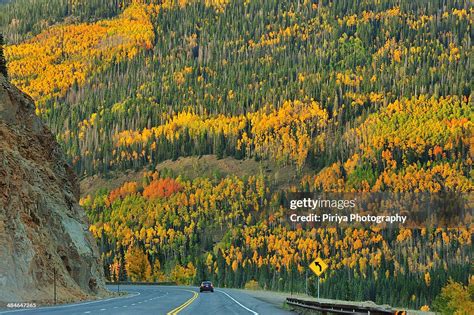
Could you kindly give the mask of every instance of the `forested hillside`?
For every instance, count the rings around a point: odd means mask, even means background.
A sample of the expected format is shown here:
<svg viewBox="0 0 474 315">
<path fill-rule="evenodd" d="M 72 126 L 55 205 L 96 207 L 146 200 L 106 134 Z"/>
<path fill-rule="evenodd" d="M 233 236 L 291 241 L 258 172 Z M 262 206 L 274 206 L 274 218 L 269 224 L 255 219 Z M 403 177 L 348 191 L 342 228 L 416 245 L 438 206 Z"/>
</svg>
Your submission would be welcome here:
<svg viewBox="0 0 474 315">
<path fill-rule="evenodd" d="M 472 74 L 474 10 L 468 1 L 352 0 L 331 1 L 223 0 L 108 1 L 66 0 L 45 1 L 19 0 L 0 5 L 0 26 L 7 43 L 5 52 L 10 80 L 36 99 L 36 113 L 48 123 L 80 177 L 101 176 L 106 178 L 123 171 L 145 172 L 141 181 L 130 181 L 113 190 L 98 189 L 96 194 L 83 196 L 82 202 L 93 224 L 91 228 L 103 254 L 107 276 L 134 280 L 172 280 L 182 283 L 194 283 L 208 277 L 219 285 L 303 291 L 307 266 L 317 255 L 327 259 L 331 270 L 323 277 L 322 297 L 364 300 L 418 308 L 433 301 L 450 278 L 467 284 L 472 274 L 472 219 L 458 229 L 322 229 L 288 225 L 280 201 L 285 190 L 378 192 L 383 191 L 472 191 L 474 187 L 472 162 L 474 155 Z M 156 166 L 166 160 L 205 155 L 271 162 L 275 169 L 245 176 L 202 176 L 190 178 L 187 172 L 155 172 Z M 283 185 L 278 168 L 293 169 Z M 314 293 L 314 280 L 310 278 L 310 290 Z"/>
</svg>

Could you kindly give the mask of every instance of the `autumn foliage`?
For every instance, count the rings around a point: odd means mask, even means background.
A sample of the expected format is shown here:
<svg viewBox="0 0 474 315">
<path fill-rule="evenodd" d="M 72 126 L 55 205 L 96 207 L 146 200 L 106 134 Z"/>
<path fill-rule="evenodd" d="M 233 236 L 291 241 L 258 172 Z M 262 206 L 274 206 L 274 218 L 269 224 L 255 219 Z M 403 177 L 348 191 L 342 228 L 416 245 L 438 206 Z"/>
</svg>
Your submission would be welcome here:
<svg viewBox="0 0 474 315">
<path fill-rule="evenodd" d="M 135 182 L 126 182 L 120 187 L 111 191 L 107 199 L 107 205 L 109 205 L 113 203 L 117 198 L 123 198 L 126 196 L 134 194 L 137 192 L 137 183 Z"/>
<path fill-rule="evenodd" d="M 147 186 L 144 188 L 143 195 L 146 198 L 150 199 L 160 197 L 158 198 L 168 197 L 180 191 L 182 187 L 177 181 L 171 178 L 167 178 L 163 179 L 159 178 L 161 179 L 154 180 Z"/>
<path fill-rule="evenodd" d="M 231 143 L 235 143 L 236 149 L 243 151 L 246 156 L 250 157 L 271 158 L 283 164 L 293 163 L 300 168 L 305 164 L 309 152 L 320 151 L 323 146 L 324 135 L 322 131 L 327 124 L 328 116 L 327 112 L 314 100 L 296 101 L 285 101 L 280 108 L 266 107 L 256 112 L 238 116 L 229 116 L 221 115 L 204 117 L 188 111 L 179 113 L 173 116 L 163 125 L 140 131 L 124 131 L 116 135 L 115 144 L 117 148 L 114 152 L 118 163 L 125 158 L 135 159 L 149 156 L 157 145 L 156 143 L 162 139 L 173 143 L 178 142 L 180 138 L 187 136 L 197 140 L 205 134 L 214 137 L 222 136 Z M 138 147 L 142 147 L 145 143 L 145 149 L 138 153 Z M 130 155 L 126 152 L 135 152 Z"/>
<path fill-rule="evenodd" d="M 127 274 L 131 281 L 147 281 L 150 277 L 152 272 L 150 264 L 145 254 L 137 247 L 132 245 L 127 251 L 126 256 L 125 254 L 126 268 Z"/>
<path fill-rule="evenodd" d="M 295 226 L 287 223 L 285 209 L 277 202 L 281 197 L 278 192 L 271 192 L 264 176 L 251 176 L 246 179 L 229 176 L 220 179 L 198 178 L 190 180 L 163 178 L 156 173 L 147 172 L 135 195 L 127 195 L 104 208 L 100 207 L 101 193 L 97 194 L 92 201 L 83 203 L 93 223 L 91 231 L 104 247 L 106 270 L 112 270 L 123 248 L 127 254 L 123 259 L 138 263 L 140 271 L 131 270 L 134 279 L 157 279 L 185 284 L 197 283 L 204 278 L 213 280 L 217 285 L 280 290 L 303 290 L 304 282 L 299 281 L 304 277 L 308 264 L 317 257 L 323 257 L 330 267 L 329 271 L 322 279 L 324 293 L 341 298 L 350 291 L 344 291 L 356 282 L 360 282 L 367 286 L 377 284 L 381 286 L 377 294 L 379 301 L 390 300 L 389 290 L 392 286 L 403 285 L 410 293 L 406 302 L 421 306 L 431 302 L 435 292 L 441 288 L 439 279 L 444 279 L 448 276 L 460 277 L 469 266 L 469 250 L 472 245 L 472 227 L 468 224 L 457 229 L 429 228 L 411 229 L 351 228 L 324 228 Z M 215 234 L 220 241 L 216 245 L 209 236 Z M 106 214 L 106 220 L 101 219 L 101 213 Z"/>
<path fill-rule="evenodd" d="M 8 46 L 5 51 L 12 82 L 42 104 L 47 99 L 64 95 L 69 88 L 74 85 L 83 85 L 90 76 L 106 69 L 114 62 L 133 58 L 142 49 L 149 49 L 153 46 L 154 36 L 153 27 L 150 20 L 150 16 L 144 6 L 133 5 L 128 8 L 118 17 L 112 20 L 74 25 L 58 25 L 21 44 Z"/>
<path fill-rule="evenodd" d="M 322 228 L 288 224 L 283 201 L 288 191 L 473 193 L 474 140 L 472 74 L 472 32 L 474 12 L 464 1 L 276 1 L 272 0 L 250 1 L 205 0 L 43 1 L 25 0 L 0 4 L 0 29 L 5 30 L 5 55 L 11 80 L 35 99 L 38 113 L 56 135 L 75 171 L 83 178 L 91 176 L 113 177 L 149 169 L 141 181 L 129 181 L 111 189 L 98 189 L 80 200 L 91 221 L 90 231 L 98 241 L 107 278 L 138 281 L 175 281 L 182 284 L 196 284 L 205 278 L 221 286 L 304 292 L 307 266 L 315 257 L 321 257 L 331 266 L 321 279 L 322 297 L 357 300 L 371 300 L 381 304 L 428 309 L 438 294 L 449 311 L 466 298 L 465 286 L 472 271 L 472 217 L 455 229 L 429 227 L 417 229 L 341 228 Z M 184 170 L 174 174 L 154 173 L 163 162 L 180 164 L 181 157 L 199 160 L 204 155 L 215 155 L 217 163 L 232 161 L 235 165 L 258 164 L 259 171 L 236 170 L 243 176 L 222 175 L 219 168 L 210 170 L 211 175 L 190 177 Z M 315 278 L 309 277 L 307 290 L 315 294 Z"/>
</svg>

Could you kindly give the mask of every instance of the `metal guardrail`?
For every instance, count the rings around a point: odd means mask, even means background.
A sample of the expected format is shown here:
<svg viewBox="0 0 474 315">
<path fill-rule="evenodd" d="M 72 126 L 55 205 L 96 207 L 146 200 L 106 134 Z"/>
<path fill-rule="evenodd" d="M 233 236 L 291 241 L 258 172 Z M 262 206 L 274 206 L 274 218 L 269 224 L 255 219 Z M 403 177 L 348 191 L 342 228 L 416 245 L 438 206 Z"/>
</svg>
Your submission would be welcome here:
<svg viewBox="0 0 474 315">
<path fill-rule="evenodd" d="M 403 315 L 407 313 L 403 311 L 399 311 L 395 310 L 390 307 L 386 307 L 377 305 L 370 306 L 351 304 L 337 303 L 321 302 L 304 300 L 293 298 L 287 298 L 286 303 L 291 306 L 302 308 L 307 310 L 311 310 L 316 311 L 323 313 L 344 314 L 359 314 L 382 315 Z"/>
</svg>

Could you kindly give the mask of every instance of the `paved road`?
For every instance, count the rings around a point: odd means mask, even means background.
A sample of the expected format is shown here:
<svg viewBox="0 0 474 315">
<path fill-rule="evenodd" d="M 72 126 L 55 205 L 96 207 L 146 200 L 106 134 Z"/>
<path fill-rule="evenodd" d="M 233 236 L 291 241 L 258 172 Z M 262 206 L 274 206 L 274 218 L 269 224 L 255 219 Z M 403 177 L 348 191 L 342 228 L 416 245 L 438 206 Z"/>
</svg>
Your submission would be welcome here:
<svg viewBox="0 0 474 315">
<path fill-rule="evenodd" d="M 294 314 L 257 299 L 244 292 L 230 289 L 222 289 L 216 288 L 214 293 L 207 292 L 199 293 L 198 288 L 192 287 L 158 286 L 124 286 L 120 288 L 129 292 L 128 296 L 96 301 L 24 310 L 0 310 L 0 314 L 55 315 L 65 314 L 70 315 L 103 314 L 130 314 L 134 315 L 147 314 L 187 315 L 192 314 L 222 314 L 226 315 L 237 314 L 283 315 Z"/>
</svg>

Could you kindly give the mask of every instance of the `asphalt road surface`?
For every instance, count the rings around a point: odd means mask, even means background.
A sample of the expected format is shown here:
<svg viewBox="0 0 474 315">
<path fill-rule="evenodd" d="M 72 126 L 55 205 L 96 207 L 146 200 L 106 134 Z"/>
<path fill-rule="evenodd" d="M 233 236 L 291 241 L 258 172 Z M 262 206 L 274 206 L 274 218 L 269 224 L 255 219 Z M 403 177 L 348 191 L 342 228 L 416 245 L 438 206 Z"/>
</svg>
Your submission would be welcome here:
<svg viewBox="0 0 474 315">
<path fill-rule="evenodd" d="M 122 314 L 137 315 L 141 314 L 174 315 L 204 314 L 229 315 L 234 314 L 267 315 L 279 315 L 294 314 L 276 306 L 257 299 L 239 290 L 225 289 L 216 288 L 214 293 L 208 292 L 199 293 L 199 289 L 194 287 L 164 286 L 147 285 L 143 286 L 133 286 L 121 285 L 121 290 L 129 292 L 127 296 L 75 304 L 70 304 L 22 310 L 0 310 L 0 314 L 55 315 L 68 315 L 105 314 L 109 315 Z M 117 288 L 113 286 L 108 289 L 114 290 Z"/>
</svg>

